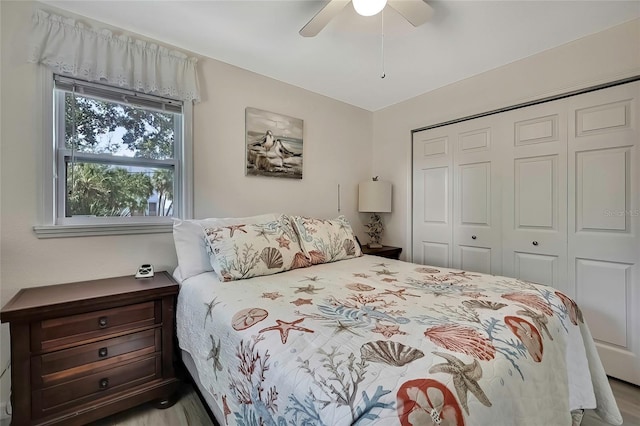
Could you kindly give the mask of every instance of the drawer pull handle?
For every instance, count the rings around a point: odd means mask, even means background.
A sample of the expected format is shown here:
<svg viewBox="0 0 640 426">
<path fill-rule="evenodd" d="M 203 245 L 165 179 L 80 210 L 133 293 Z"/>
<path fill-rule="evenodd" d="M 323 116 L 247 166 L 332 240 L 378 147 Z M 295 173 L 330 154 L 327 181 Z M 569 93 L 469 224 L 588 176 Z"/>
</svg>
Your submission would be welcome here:
<svg viewBox="0 0 640 426">
<path fill-rule="evenodd" d="M 533 241 L 532 243 L 534 246 L 538 246 L 539 243 L 537 241 Z"/>
<path fill-rule="evenodd" d="M 106 357 L 108 355 L 108 351 L 107 347 L 102 347 L 104 348 L 100 348 L 98 352 L 98 356 L 102 358 L 102 357 Z"/>
<path fill-rule="evenodd" d="M 99 388 L 101 389 L 105 389 L 108 387 L 109 383 L 109 379 L 108 378 L 104 378 L 99 381 Z"/>
<path fill-rule="evenodd" d="M 108 318 L 106 317 L 100 317 L 98 321 L 99 326 L 100 328 L 104 328 L 107 326 L 108 322 Z"/>
<path fill-rule="evenodd" d="M 476 234 L 475 236 L 474 234 L 471 238 L 474 240 L 478 239 L 477 238 Z"/>
</svg>

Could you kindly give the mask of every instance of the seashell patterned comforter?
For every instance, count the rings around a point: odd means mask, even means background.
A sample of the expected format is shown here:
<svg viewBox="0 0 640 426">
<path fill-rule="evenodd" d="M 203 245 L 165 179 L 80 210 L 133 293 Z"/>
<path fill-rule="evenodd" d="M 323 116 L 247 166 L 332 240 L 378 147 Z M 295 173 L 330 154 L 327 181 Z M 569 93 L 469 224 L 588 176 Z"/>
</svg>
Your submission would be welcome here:
<svg viewBox="0 0 640 426">
<path fill-rule="evenodd" d="M 212 408 L 221 425 L 328 425 L 572 425 L 571 410 L 594 408 L 605 421 L 620 425 L 622 420 L 581 311 L 573 300 L 552 288 L 503 277 L 419 265 L 369 256 L 238 281 L 220 283 L 211 272 L 199 275 L 182 282 L 177 309 L 177 332 L 180 346 L 194 358 L 200 381 L 218 406 Z"/>
</svg>

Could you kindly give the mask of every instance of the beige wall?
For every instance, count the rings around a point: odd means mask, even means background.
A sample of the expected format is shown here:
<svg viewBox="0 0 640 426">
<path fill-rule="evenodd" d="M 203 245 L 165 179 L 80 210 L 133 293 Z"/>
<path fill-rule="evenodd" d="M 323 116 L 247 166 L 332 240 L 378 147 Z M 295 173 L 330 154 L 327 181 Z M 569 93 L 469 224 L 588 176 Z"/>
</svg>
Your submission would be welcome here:
<svg viewBox="0 0 640 426">
<path fill-rule="evenodd" d="M 404 247 L 403 255 L 407 255 L 410 249 L 411 211 L 411 130 L 442 122 L 602 83 L 640 74 L 640 18 L 627 23 L 515 62 L 397 104 L 374 113 L 373 173 L 378 174 L 392 181 L 394 188 L 393 213 L 386 217 L 385 243 Z"/>
<path fill-rule="evenodd" d="M 346 215 L 360 234 L 363 229 L 357 211 L 357 183 L 369 176 L 371 163 L 372 116 L 370 112 L 213 60 L 201 61 L 200 72 L 206 82 L 201 91 L 209 98 L 194 108 L 195 137 L 194 158 L 195 200 L 194 213 L 197 217 L 214 216 L 233 216 L 275 211 L 323 217 L 337 216 L 337 185 L 341 184 L 341 213 Z M 304 119 L 304 159 L 302 180 L 280 179 L 244 176 L 244 131 L 245 109 L 247 105 Z"/>
<path fill-rule="evenodd" d="M 357 212 L 357 183 L 369 176 L 371 162 L 372 116 L 370 112 L 210 59 L 201 59 L 199 73 L 205 99 L 194 107 L 194 217 L 239 216 L 267 212 L 286 212 L 328 217 L 337 216 L 337 184 L 341 185 L 342 213 L 348 217 L 362 236 L 363 227 Z M 176 257 L 171 234 L 50 239 L 42 240 L 35 237 L 32 228 L 37 223 L 38 185 L 41 178 L 39 157 L 44 139 L 42 127 L 42 109 L 39 103 L 37 65 L 27 63 L 24 49 L 33 3 L 1 1 L 0 5 L 1 25 L 1 114 L 0 131 L 1 154 L 0 283 L 0 301 L 3 306 L 20 288 L 112 276 L 132 274 L 138 265 L 151 261 L 157 270 L 174 268 Z M 244 177 L 244 108 L 251 106 L 304 119 L 304 180 Z M 3 369 L 9 359 L 8 326 L 4 324 L 1 330 L 0 365 Z M 0 401 L 8 401 L 9 382 L 8 373 L 1 381 Z"/>
</svg>

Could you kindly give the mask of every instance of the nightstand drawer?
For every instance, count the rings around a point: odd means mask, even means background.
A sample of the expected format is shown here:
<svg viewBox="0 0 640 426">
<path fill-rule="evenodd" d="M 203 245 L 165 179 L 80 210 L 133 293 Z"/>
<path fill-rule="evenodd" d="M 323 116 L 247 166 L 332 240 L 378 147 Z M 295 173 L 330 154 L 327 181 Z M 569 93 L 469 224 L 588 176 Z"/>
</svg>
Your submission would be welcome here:
<svg viewBox="0 0 640 426">
<path fill-rule="evenodd" d="M 34 387 L 44 387 L 79 377 L 100 368 L 107 368 L 117 363 L 123 362 L 138 357 L 151 354 L 161 350 L 161 329 L 158 328 L 126 335 L 76 347 L 36 356 L 32 363 L 32 378 Z"/>
<path fill-rule="evenodd" d="M 32 399 L 33 417 L 40 417 L 61 411 L 71 406 L 76 406 L 85 402 L 92 401 L 109 395 L 162 377 L 161 370 L 161 356 L 158 355 L 126 364 L 57 385 L 34 391 Z"/>
<path fill-rule="evenodd" d="M 156 307 L 153 301 L 148 302 L 57 318 L 34 323 L 34 329 L 32 335 L 32 348 L 34 352 L 50 350 L 81 341 L 96 338 L 120 331 L 140 327 L 153 325 L 156 321 Z"/>
</svg>

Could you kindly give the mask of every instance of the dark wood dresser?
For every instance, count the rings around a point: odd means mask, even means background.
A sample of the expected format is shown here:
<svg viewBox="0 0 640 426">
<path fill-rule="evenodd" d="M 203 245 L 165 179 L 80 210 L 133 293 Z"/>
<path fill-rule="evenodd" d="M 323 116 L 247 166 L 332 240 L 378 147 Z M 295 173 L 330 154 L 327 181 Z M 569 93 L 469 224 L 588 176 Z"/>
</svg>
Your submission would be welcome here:
<svg viewBox="0 0 640 426">
<path fill-rule="evenodd" d="M 0 311 L 0 321 L 10 323 L 11 339 L 12 425 L 81 425 L 146 402 L 156 400 L 158 408 L 169 407 L 179 382 L 174 373 L 174 333 L 175 303 L 179 287 L 167 272 L 158 272 L 153 278 L 139 279 L 129 276 L 33 288 L 21 289 Z"/>
</svg>

